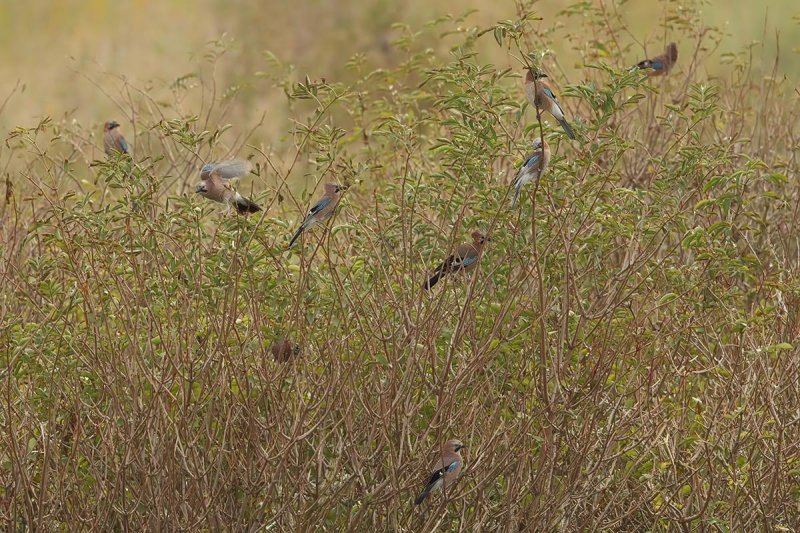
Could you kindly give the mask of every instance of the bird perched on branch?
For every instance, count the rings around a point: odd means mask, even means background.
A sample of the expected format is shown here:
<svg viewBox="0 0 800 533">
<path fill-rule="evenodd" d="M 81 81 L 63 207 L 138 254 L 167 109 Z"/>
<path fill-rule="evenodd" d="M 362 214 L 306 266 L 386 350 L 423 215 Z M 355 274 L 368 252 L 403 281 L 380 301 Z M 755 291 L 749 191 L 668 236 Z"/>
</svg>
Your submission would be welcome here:
<svg viewBox="0 0 800 533">
<path fill-rule="evenodd" d="M 294 357 L 298 356 L 300 352 L 300 346 L 296 343 L 292 343 L 287 339 L 282 338 L 275 341 L 271 347 L 271 351 L 276 362 L 283 363 L 287 362 Z"/>
<path fill-rule="evenodd" d="M 319 223 L 324 222 L 331 218 L 341 198 L 343 192 L 348 187 L 329 183 L 324 184 L 324 194 L 314 205 L 309 211 L 300 226 L 296 231 L 290 241 L 288 247 L 291 248 L 303 232 Z"/>
<path fill-rule="evenodd" d="M 243 197 L 237 192 L 233 190 L 230 180 L 247 174 L 251 168 L 249 161 L 243 160 L 229 160 L 216 163 L 210 163 L 203 166 L 201 170 L 201 181 L 196 187 L 195 192 L 210 200 L 232 206 L 236 209 L 239 214 L 247 214 L 261 211 L 261 207 L 250 200 Z"/>
<path fill-rule="evenodd" d="M 110 156 L 129 153 L 129 147 L 124 137 L 119 130 L 120 125 L 117 121 L 105 121 L 103 130 L 104 134 L 104 150 L 107 156 Z"/>
<path fill-rule="evenodd" d="M 664 53 L 651 59 L 646 59 L 638 63 L 635 67 L 641 69 L 648 69 L 647 75 L 651 77 L 656 76 L 663 75 L 669 72 L 676 62 L 678 54 L 677 46 L 675 42 L 670 42 L 664 52 Z"/>
<path fill-rule="evenodd" d="M 473 242 L 468 244 L 462 244 L 457 247 L 454 253 L 447 258 L 442 264 L 437 267 L 432 275 L 423 285 L 423 289 L 429 290 L 438 283 L 441 278 L 447 274 L 459 272 L 459 271 L 468 272 L 476 267 L 481 256 L 485 242 L 490 239 L 481 232 L 477 230 L 472 232 Z"/>
<path fill-rule="evenodd" d="M 532 144 L 533 151 L 527 156 L 525 161 L 517 174 L 514 184 L 514 196 L 512 202 L 512 209 L 516 206 L 522 187 L 532 181 L 539 179 L 546 169 L 549 163 L 550 157 L 550 148 L 548 143 L 540 137 L 537 137 Z"/>
<path fill-rule="evenodd" d="M 443 447 L 440 453 L 440 457 L 433 466 L 423 490 L 415 500 L 415 505 L 420 505 L 427 497 L 431 493 L 443 489 L 447 490 L 455 483 L 459 476 L 463 466 L 463 460 L 458 451 L 466 447 L 457 439 L 450 439 Z"/>
<path fill-rule="evenodd" d="M 549 77 L 541 72 L 534 72 L 534 69 L 529 68 L 525 80 L 525 91 L 527 98 L 531 105 L 540 110 L 549 112 L 560 124 L 570 139 L 575 139 L 575 135 L 566 119 L 563 111 L 558 102 L 554 92 L 543 79 Z"/>
</svg>

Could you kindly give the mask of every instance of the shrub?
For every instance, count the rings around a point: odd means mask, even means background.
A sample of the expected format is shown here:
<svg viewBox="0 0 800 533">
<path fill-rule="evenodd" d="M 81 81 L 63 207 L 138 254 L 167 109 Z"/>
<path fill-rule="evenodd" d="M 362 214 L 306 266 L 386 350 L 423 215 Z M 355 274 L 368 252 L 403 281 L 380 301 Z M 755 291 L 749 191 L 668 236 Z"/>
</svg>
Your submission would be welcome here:
<svg viewBox="0 0 800 533">
<path fill-rule="evenodd" d="M 546 51 L 551 33 L 535 33 L 532 13 L 485 28 L 444 18 L 417 32 L 401 27 L 394 45 L 403 58 L 392 68 L 373 68 L 363 56 L 352 57 L 343 80 L 292 80 L 293 70 L 268 54 L 257 76 L 225 91 L 204 76 L 180 78 L 167 88 L 174 102 L 166 104 L 148 90 L 131 90 L 129 115 L 135 117 L 134 157 L 92 162 L 98 138 L 77 122 L 49 120 L 8 133 L 5 158 L 13 162 L 0 212 L 2 425 L 0 517 L 16 529 L 357 530 L 648 530 L 789 531 L 799 527 L 797 254 L 797 92 L 776 73 L 752 82 L 744 57 L 734 57 L 728 77 L 705 80 L 698 69 L 718 34 L 698 29 L 697 13 L 689 10 L 667 24 L 682 48 L 678 66 L 668 77 L 649 79 L 628 68 L 633 51 L 618 44 L 622 21 L 587 5 L 562 14 L 586 25 L 585 67 L 578 82 L 560 83 L 558 65 Z M 291 124 L 286 142 L 269 148 L 250 142 L 252 131 L 225 122 L 246 83 L 274 83 L 285 90 Z M 257 170 L 238 185 L 266 209 L 245 219 L 191 195 L 201 163 L 232 155 L 252 158 Z M 417 509 L 412 504 L 436 445 L 453 436 L 466 442 L 466 469 L 455 489 Z M 519 75 L 527 63 L 549 70 L 580 141 L 568 142 L 553 121 L 526 105 Z M 428 294 L 420 287 L 427 273 L 476 227 L 493 235 L 475 275 L 450 277 Z M 351 184 L 329 230 L 311 230 L 303 245 L 287 252 L 288 238 L 322 182 Z M 554 148 L 551 166 L 539 182 L 525 189 L 518 209 L 510 210 L 509 182 L 540 127 Z M 280 337 L 300 343 L 301 355 L 287 363 L 275 362 L 269 347 Z M 491 38 L 508 54 L 508 65 L 487 64 L 475 46 Z M 181 103 L 215 91 L 215 96 L 189 113 Z M 427 46 L 439 37 L 454 44 L 446 57 Z M 222 41 L 213 44 L 207 62 L 224 62 Z"/>
</svg>

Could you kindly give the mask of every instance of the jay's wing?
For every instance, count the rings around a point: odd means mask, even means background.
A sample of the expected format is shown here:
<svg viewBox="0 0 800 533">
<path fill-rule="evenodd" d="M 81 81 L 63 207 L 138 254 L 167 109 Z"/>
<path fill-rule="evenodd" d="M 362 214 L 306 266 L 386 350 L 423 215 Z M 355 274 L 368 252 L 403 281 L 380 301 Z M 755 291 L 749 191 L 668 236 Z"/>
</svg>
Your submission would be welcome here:
<svg viewBox="0 0 800 533">
<path fill-rule="evenodd" d="M 307 217 L 311 217 L 317 214 L 330 204 L 332 198 L 325 196 L 318 201 L 310 210 Z"/>
<path fill-rule="evenodd" d="M 545 95 L 554 100 L 558 100 L 552 90 L 548 87 L 543 87 L 542 89 Z"/>
<path fill-rule="evenodd" d="M 245 175 L 250 171 L 251 165 L 249 161 L 245 160 L 231 160 L 218 163 L 210 170 L 210 174 L 211 174 L 224 180 L 228 180 Z"/>
<path fill-rule="evenodd" d="M 530 154 L 528 158 L 523 165 L 523 169 L 531 169 L 541 158 L 541 151 L 537 151 Z"/>
<path fill-rule="evenodd" d="M 454 460 L 447 465 L 432 472 L 431 473 L 428 480 L 426 484 L 426 488 L 432 487 L 434 485 L 448 473 L 453 471 L 457 468 L 459 464 L 459 460 Z"/>
<path fill-rule="evenodd" d="M 448 258 L 449 268 L 450 272 L 456 272 L 464 268 L 466 268 L 478 261 L 478 255 L 474 248 L 470 245 L 465 245 L 465 248 L 457 250 L 457 253 Z"/>
</svg>

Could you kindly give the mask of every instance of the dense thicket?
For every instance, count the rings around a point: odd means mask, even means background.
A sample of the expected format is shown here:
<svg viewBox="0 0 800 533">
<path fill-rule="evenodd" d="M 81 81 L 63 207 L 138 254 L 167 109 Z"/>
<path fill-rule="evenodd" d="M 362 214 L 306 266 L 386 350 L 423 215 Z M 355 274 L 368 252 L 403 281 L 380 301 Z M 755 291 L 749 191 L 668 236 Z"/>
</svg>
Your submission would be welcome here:
<svg viewBox="0 0 800 533">
<path fill-rule="evenodd" d="M 667 531 L 790 531 L 800 527 L 798 349 L 798 92 L 778 74 L 754 80 L 744 58 L 733 58 L 727 78 L 704 79 L 701 66 L 715 33 L 698 31 L 691 14 L 668 22 L 682 53 L 669 77 L 649 79 L 627 68 L 635 48 L 621 45 L 617 22 L 584 9 L 575 13 L 589 36 L 581 78 L 567 82 L 529 18 L 484 29 L 444 20 L 419 33 L 406 32 L 393 45 L 401 61 L 390 68 L 371 70 L 359 56 L 349 62 L 351 81 L 296 80 L 271 56 L 259 69 L 285 89 L 292 116 L 286 141 L 278 147 L 248 144 L 248 132 L 224 119 L 238 92 L 220 90 L 199 109 L 185 110 L 186 94 L 209 89 L 205 81 L 176 80 L 174 104 L 157 101 L 146 91 L 130 93 L 133 155 L 91 164 L 98 136 L 65 119 L 9 133 L 2 158 L 10 164 L 0 208 L 0 481 L 0 519 L 14 528 L 126 530 L 386 530 Z M 233 155 L 252 159 L 257 171 L 237 185 L 266 209 L 242 218 L 191 194 L 201 163 Z M 417 509 L 412 505 L 437 445 L 452 436 L 465 442 L 466 469 L 454 490 Z M 579 139 L 570 143 L 555 122 L 526 105 L 520 79 L 525 63 L 548 70 Z M 475 275 L 448 277 L 429 294 L 421 288 L 427 273 L 476 228 L 493 235 Z M 287 239 L 324 181 L 351 185 L 327 233 L 318 227 L 290 252 Z M 541 126 L 553 149 L 552 165 L 540 182 L 525 189 L 518 209 L 510 210 L 509 182 Z M 486 65 L 472 45 L 493 37 L 509 54 L 509 66 Z M 283 336 L 298 341 L 302 354 L 287 364 L 273 361 L 270 345 Z M 425 43 L 460 25 L 450 57 L 438 57 Z"/>
</svg>

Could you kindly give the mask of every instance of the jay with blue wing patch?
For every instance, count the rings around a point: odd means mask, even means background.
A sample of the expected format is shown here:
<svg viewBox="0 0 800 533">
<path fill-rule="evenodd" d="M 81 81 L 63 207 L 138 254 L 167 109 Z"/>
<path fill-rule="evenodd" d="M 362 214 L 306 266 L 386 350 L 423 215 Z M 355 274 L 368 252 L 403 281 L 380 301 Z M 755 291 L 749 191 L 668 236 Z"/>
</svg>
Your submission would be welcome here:
<svg viewBox="0 0 800 533">
<path fill-rule="evenodd" d="M 308 229 L 321 222 L 324 222 L 331 218 L 341 198 L 342 194 L 346 187 L 330 183 L 324 184 L 324 194 L 310 210 L 297 230 L 291 239 L 288 247 L 291 248 L 303 232 Z"/>
<path fill-rule="evenodd" d="M 575 139 L 575 135 L 565 117 L 564 113 L 557 100 L 555 93 L 543 79 L 548 77 L 547 75 L 529 68 L 526 75 L 525 82 L 525 93 L 530 104 L 541 111 L 547 111 L 558 121 L 567 135 L 571 139 Z"/>
<path fill-rule="evenodd" d="M 276 362 L 283 363 L 289 362 L 290 360 L 299 356 L 301 349 L 300 345 L 296 343 L 292 343 L 289 339 L 284 338 L 280 338 L 273 343 L 270 349 Z"/>
<path fill-rule="evenodd" d="M 546 140 L 538 137 L 532 143 L 533 151 L 527 156 L 524 163 L 517 174 L 514 184 L 514 194 L 512 202 L 512 209 L 516 206 L 522 187 L 531 181 L 538 180 L 542 175 L 549 164 L 550 156 L 550 147 Z"/>
<path fill-rule="evenodd" d="M 234 191 L 230 181 L 234 178 L 247 174 L 251 168 L 250 162 L 245 160 L 229 160 L 216 163 L 210 163 L 203 166 L 201 170 L 201 181 L 196 187 L 195 192 L 210 200 L 234 207 L 238 213 L 244 215 L 261 211 L 261 207 L 250 200 L 241 196 L 238 192 Z"/>
<path fill-rule="evenodd" d="M 129 154 L 129 147 L 124 137 L 119 130 L 120 124 L 117 122 L 112 120 L 104 123 L 104 150 L 107 156 L 125 154 Z"/>
<path fill-rule="evenodd" d="M 429 290 L 438 283 L 441 278 L 447 274 L 459 272 L 468 272 L 474 269 L 477 265 L 480 259 L 485 242 L 492 239 L 486 237 L 482 232 L 475 230 L 471 235 L 473 239 L 472 243 L 459 245 L 453 254 L 448 257 L 445 261 L 436 268 L 431 276 L 423 285 L 423 289 Z"/>
<path fill-rule="evenodd" d="M 678 54 L 676 43 L 672 42 L 666 47 L 664 53 L 651 59 L 646 59 L 636 64 L 635 68 L 648 70 L 647 75 L 651 77 L 654 76 L 663 75 L 669 72 L 676 62 Z"/>
<path fill-rule="evenodd" d="M 433 492 L 443 489 L 447 490 L 455 483 L 458 478 L 463 467 L 463 460 L 458 452 L 465 447 L 458 439 L 450 439 L 443 447 L 440 453 L 440 457 L 434 465 L 429 475 L 425 486 L 423 490 L 415 500 L 415 505 L 419 505 Z"/>
</svg>

